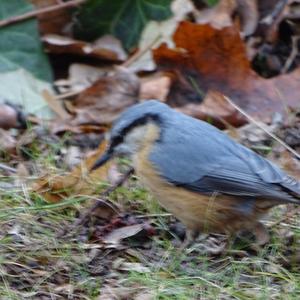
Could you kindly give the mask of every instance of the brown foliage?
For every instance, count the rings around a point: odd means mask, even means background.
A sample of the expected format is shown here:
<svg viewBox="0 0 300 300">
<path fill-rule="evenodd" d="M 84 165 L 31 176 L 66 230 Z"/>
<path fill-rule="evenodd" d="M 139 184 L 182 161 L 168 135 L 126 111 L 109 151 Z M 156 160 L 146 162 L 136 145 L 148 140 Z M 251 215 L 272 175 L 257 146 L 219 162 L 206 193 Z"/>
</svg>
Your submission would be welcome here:
<svg viewBox="0 0 300 300">
<path fill-rule="evenodd" d="M 299 104 L 299 87 L 299 68 L 289 74 L 279 76 L 273 79 L 265 79 L 259 76 L 252 70 L 247 55 L 245 45 L 235 27 L 227 27 L 219 30 L 215 29 L 209 25 L 199 25 L 188 22 L 182 22 L 178 28 L 174 35 L 175 49 L 169 49 L 164 43 L 157 49 L 153 51 L 154 58 L 160 69 L 173 72 L 174 76 L 173 80 L 174 84 L 170 93 L 168 102 L 172 105 L 183 105 L 189 102 L 200 103 L 202 99 L 201 94 L 203 95 L 208 91 L 218 91 L 230 97 L 234 102 L 251 115 L 262 119 L 268 122 L 274 112 L 284 113 L 287 107 L 293 107 Z M 227 122 L 237 125 L 231 114 L 224 117 Z M 215 119 L 225 116 L 216 115 Z M 202 116 L 205 119 L 209 116 Z"/>
</svg>

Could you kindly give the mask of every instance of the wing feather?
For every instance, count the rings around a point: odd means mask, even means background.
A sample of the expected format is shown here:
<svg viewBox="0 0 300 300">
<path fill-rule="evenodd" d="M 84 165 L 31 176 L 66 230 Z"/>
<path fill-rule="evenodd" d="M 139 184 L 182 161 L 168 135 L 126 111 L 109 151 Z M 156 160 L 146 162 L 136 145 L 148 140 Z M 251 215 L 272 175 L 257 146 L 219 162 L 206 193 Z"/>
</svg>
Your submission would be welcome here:
<svg viewBox="0 0 300 300">
<path fill-rule="evenodd" d="M 249 149 L 235 142 L 226 135 L 216 128 L 204 122 L 196 120 L 177 112 L 172 112 L 169 117 L 163 128 L 161 139 L 150 154 L 150 159 L 163 177 L 171 183 L 199 193 L 210 194 L 216 192 L 242 197 L 266 198 L 278 202 L 294 202 L 300 204 L 298 197 L 300 197 L 300 183 L 286 174 L 271 162 L 258 155 Z"/>
</svg>

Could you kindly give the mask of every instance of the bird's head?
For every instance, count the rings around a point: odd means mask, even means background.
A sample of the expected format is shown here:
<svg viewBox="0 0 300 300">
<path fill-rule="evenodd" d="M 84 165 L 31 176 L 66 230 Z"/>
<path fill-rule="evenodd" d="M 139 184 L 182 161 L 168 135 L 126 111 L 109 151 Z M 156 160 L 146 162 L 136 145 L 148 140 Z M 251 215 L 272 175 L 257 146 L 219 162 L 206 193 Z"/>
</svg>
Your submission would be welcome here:
<svg viewBox="0 0 300 300">
<path fill-rule="evenodd" d="M 160 135 L 160 129 L 162 125 L 164 117 L 171 110 L 168 106 L 156 100 L 147 100 L 149 101 L 134 105 L 121 114 L 121 116 L 115 121 L 109 134 L 107 135 L 108 145 L 107 149 L 103 155 L 97 160 L 91 170 L 93 170 L 103 165 L 112 158 L 117 156 L 131 156 L 141 149 L 145 142 L 154 142 L 157 136 L 149 134 L 149 124 L 156 133 Z"/>
</svg>

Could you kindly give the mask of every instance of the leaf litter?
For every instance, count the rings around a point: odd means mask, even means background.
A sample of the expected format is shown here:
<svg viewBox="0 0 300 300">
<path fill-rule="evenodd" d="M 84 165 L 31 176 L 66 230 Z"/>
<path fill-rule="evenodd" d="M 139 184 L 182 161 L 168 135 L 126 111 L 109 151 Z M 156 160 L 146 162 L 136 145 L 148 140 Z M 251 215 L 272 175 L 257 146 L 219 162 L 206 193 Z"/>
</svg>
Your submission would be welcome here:
<svg viewBox="0 0 300 300">
<path fill-rule="evenodd" d="M 152 198 L 138 183 L 133 175 L 119 186 L 120 178 L 128 167 L 128 161 L 117 161 L 91 173 L 90 168 L 107 146 L 101 141 L 114 120 L 124 109 L 141 99 L 157 98 L 190 115 L 213 122 L 222 128 L 228 128 L 230 134 L 247 146 L 278 163 L 294 176 L 300 178 L 299 161 L 267 134 L 251 122 L 242 127 L 248 120 L 225 101 L 224 94 L 295 150 L 299 151 L 299 115 L 296 108 L 299 104 L 299 61 L 297 44 L 291 57 L 292 43 L 285 43 L 287 49 L 283 49 L 282 31 L 295 26 L 295 7 L 289 5 L 274 15 L 274 6 L 264 8 L 260 0 L 256 8 L 248 1 L 234 1 L 220 1 L 218 5 L 206 10 L 194 7 L 190 0 L 188 9 L 183 10 L 183 1 L 174 1 L 178 6 L 169 22 L 153 25 L 160 29 L 172 28 L 166 36 L 150 46 L 141 41 L 139 49 L 117 68 L 106 60 L 117 60 L 117 64 L 124 60 L 113 55 L 105 57 L 97 56 L 96 62 L 92 59 L 95 42 L 87 42 L 64 36 L 63 40 L 68 41 L 68 47 L 55 45 L 50 52 L 51 59 L 68 59 L 75 53 L 70 62 L 54 68 L 58 74 L 55 83 L 61 93 L 46 95 L 41 90 L 37 93 L 46 103 L 46 108 L 57 116 L 46 124 L 35 119 L 31 112 L 10 106 L 4 101 L 0 113 L 9 120 L 4 122 L 1 175 L 0 234 L 1 279 L 5 286 L 0 288 L 0 295 L 34 299 L 147 299 L 184 297 L 190 299 L 215 299 L 216 295 L 226 299 L 238 298 L 247 299 L 261 295 L 260 287 L 273 299 L 287 292 L 294 295 L 300 291 L 297 285 L 299 266 L 299 210 L 292 206 L 275 208 L 266 222 L 271 234 L 271 241 L 262 247 L 253 247 L 251 242 L 243 239 L 229 242 L 223 235 L 201 235 L 193 246 L 180 253 L 178 247 L 184 237 L 184 230 L 174 218 L 156 206 Z M 144 68 L 143 58 L 146 52 L 152 63 L 151 68 Z M 64 34 L 55 27 L 46 34 Z M 249 17 L 241 8 L 242 3 L 250 11 Z M 288 34 L 288 39 L 296 35 L 296 31 Z M 146 27 L 144 38 L 150 33 Z M 265 27 L 260 33 L 262 21 Z"/>
</svg>

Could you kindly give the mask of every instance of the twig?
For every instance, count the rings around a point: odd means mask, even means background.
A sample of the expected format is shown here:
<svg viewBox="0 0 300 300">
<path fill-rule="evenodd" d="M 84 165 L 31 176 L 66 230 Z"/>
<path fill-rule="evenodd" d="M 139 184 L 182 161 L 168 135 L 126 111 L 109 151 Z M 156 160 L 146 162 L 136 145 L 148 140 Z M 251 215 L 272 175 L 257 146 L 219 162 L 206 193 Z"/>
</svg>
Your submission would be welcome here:
<svg viewBox="0 0 300 300">
<path fill-rule="evenodd" d="M 81 91 L 73 91 L 65 93 L 55 96 L 55 100 L 56 99 L 58 100 L 67 98 L 76 96 L 80 94 L 83 90 L 79 90 Z"/>
<path fill-rule="evenodd" d="M 65 235 L 68 230 L 68 234 L 69 233 L 79 226 L 85 224 L 90 215 L 98 208 L 102 206 L 105 201 L 101 199 L 101 201 L 98 200 L 96 203 L 85 212 L 84 212 L 80 218 L 75 221 L 72 225 L 61 233 L 59 235 L 60 237 Z M 100 194 L 100 197 L 103 198 L 107 197 L 108 195 L 114 191 L 119 187 L 134 173 L 134 169 L 130 168 L 115 184 L 109 187 Z"/>
<path fill-rule="evenodd" d="M 0 169 L 2 169 L 2 170 L 14 173 L 18 172 L 17 171 L 17 170 L 11 167 L 5 165 L 1 163 L 0 164 Z"/>
<path fill-rule="evenodd" d="M 7 19 L 3 20 L 0 21 L 0 27 L 4 27 L 5 26 L 23 21 L 31 18 L 36 17 L 39 15 L 66 8 L 71 7 L 77 6 L 87 1 L 85 0 L 71 0 L 73 1 L 64 2 L 58 3 L 60 4 L 50 6 L 43 8 L 31 11 L 21 15 L 11 17 Z"/>
<path fill-rule="evenodd" d="M 168 217 L 172 216 L 172 214 L 170 213 L 156 213 L 158 214 L 153 214 L 137 215 L 136 217 L 137 219 L 150 218 Z"/>
<path fill-rule="evenodd" d="M 266 133 L 283 146 L 300 160 L 300 154 L 298 153 L 283 141 L 278 137 L 265 128 L 260 124 L 252 117 L 242 109 L 238 106 L 231 100 L 226 96 L 224 94 L 224 97 L 229 104 L 231 105 L 248 119 L 254 124 Z"/>
<path fill-rule="evenodd" d="M 288 0 L 282 0 L 277 2 L 270 14 L 269 14 L 260 21 L 260 24 L 266 25 L 269 27 L 275 22 L 282 12 L 288 3 Z"/>
<path fill-rule="evenodd" d="M 148 51 L 161 39 L 161 37 L 160 33 L 157 37 L 146 46 L 144 48 L 140 49 L 135 53 L 126 61 L 120 66 L 126 67 L 129 67 L 134 62 L 138 59 Z"/>
<path fill-rule="evenodd" d="M 289 69 L 294 61 L 298 53 L 298 43 L 300 36 L 292 36 L 292 49 L 290 54 L 283 67 L 281 71 L 282 74 L 286 73 Z"/>
</svg>

